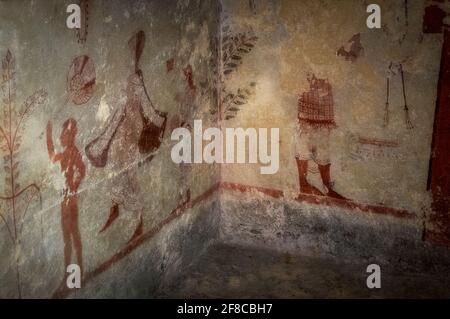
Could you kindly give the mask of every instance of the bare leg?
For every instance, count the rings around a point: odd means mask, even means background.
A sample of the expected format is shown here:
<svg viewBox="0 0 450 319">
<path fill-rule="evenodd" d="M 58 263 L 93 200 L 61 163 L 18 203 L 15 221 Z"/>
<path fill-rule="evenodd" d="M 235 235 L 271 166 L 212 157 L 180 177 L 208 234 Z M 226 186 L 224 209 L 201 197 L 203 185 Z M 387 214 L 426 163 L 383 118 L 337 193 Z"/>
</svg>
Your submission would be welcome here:
<svg viewBox="0 0 450 319">
<path fill-rule="evenodd" d="M 346 198 L 341 195 L 333 190 L 331 183 L 330 170 L 331 164 L 326 164 L 328 165 L 319 165 L 319 169 L 322 180 L 328 191 L 327 196 L 339 199 L 341 199 L 345 200 Z"/>
<path fill-rule="evenodd" d="M 323 193 L 315 187 L 309 184 L 307 180 L 308 165 L 308 161 L 302 160 L 296 158 L 299 176 L 300 192 L 306 194 L 319 195 L 323 195 Z"/>
<path fill-rule="evenodd" d="M 107 229 L 117 218 L 118 217 L 120 212 L 118 204 L 113 202 L 112 207 L 111 205 L 109 216 L 105 224 L 101 230 L 98 232 L 101 233 Z"/>
<path fill-rule="evenodd" d="M 139 213 L 139 222 L 132 236 L 128 242 L 129 243 L 133 241 L 137 238 L 143 234 L 143 222 L 142 213 Z"/>
<path fill-rule="evenodd" d="M 66 281 L 68 274 L 66 271 L 68 266 L 71 264 L 72 246 L 71 233 L 70 228 L 70 214 L 68 210 L 68 200 L 69 199 L 65 198 L 61 206 L 61 217 L 62 231 L 64 247 L 64 275 L 60 285 L 60 289 L 64 289 L 66 286 Z"/>
<path fill-rule="evenodd" d="M 82 244 L 81 237 L 78 224 L 78 210 L 77 199 L 75 196 L 71 201 L 71 231 L 75 250 L 77 261 L 78 266 L 79 266 L 81 271 L 81 275 L 83 275 L 82 249 Z"/>
<path fill-rule="evenodd" d="M 62 212 L 61 210 L 62 215 L 61 217 L 62 227 L 64 246 L 64 259 L 65 267 L 67 270 L 67 266 L 71 264 L 72 247 L 71 232 L 71 228 L 70 213 L 68 210 L 69 208 L 67 204 L 68 202 L 67 198 L 63 200 L 62 207 Z"/>
</svg>

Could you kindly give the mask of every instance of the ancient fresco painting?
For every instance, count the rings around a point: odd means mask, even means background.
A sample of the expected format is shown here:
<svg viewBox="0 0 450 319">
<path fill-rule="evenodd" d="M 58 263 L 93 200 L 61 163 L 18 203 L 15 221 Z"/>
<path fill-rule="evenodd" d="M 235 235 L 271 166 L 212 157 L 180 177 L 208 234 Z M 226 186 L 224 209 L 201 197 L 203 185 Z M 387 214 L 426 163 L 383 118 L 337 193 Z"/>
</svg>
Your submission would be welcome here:
<svg viewBox="0 0 450 319">
<path fill-rule="evenodd" d="M 364 49 L 361 43 L 361 35 L 358 33 L 353 36 L 345 45 L 339 48 L 336 54 L 343 57 L 346 61 L 354 62 L 364 53 Z"/>
<path fill-rule="evenodd" d="M 325 195 L 339 199 L 346 199 L 333 189 L 331 177 L 331 166 L 329 145 L 331 132 L 336 126 L 334 111 L 334 104 L 332 87 L 327 79 L 319 79 L 313 74 L 308 74 L 309 90 L 300 94 L 298 104 L 298 127 L 296 148 L 296 158 L 299 177 L 300 192 L 304 194 L 317 195 L 321 196 Z M 324 193 L 309 183 L 307 178 L 310 171 L 307 166 L 313 164 L 317 165 L 319 173 L 326 190 Z"/>
<path fill-rule="evenodd" d="M 434 3 L 427 6 L 423 17 L 423 29 L 425 33 L 438 34 L 443 34 L 443 43 L 441 57 L 441 66 L 437 94 L 431 150 L 431 154 L 429 166 L 427 188 L 432 194 L 432 203 L 431 210 L 427 219 L 427 226 L 424 232 L 424 238 L 429 241 L 445 245 L 450 245 L 450 147 L 449 143 L 450 139 L 449 129 L 450 123 L 450 114 L 449 110 L 450 100 L 450 33 L 445 22 L 445 18 L 449 16 L 449 12 L 443 4 Z"/>
<path fill-rule="evenodd" d="M 76 144 L 77 128 L 77 123 L 72 117 L 64 122 L 60 138 L 60 143 L 64 149 L 61 153 L 56 152 L 53 140 L 52 123 L 47 123 L 47 147 L 49 157 L 52 163 L 59 163 L 61 170 L 65 178 L 65 186 L 63 190 L 63 200 L 61 204 L 61 222 L 64 245 L 64 260 L 65 270 L 72 262 L 72 247 L 75 252 L 76 260 L 76 264 L 81 268 L 81 276 L 83 273 L 82 243 L 79 227 L 78 190 L 85 176 L 85 165 L 83 162 L 81 154 Z M 61 286 L 66 286 L 66 277 L 62 281 Z"/>
<path fill-rule="evenodd" d="M 40 160 L 44 159 L 41 152 L 45 152 L 46 179 L 43 186 L 36 182 L 23 186 L 26 180 L 20 157 L 26 121 L 35 107 L 44 103 L 48 93 L 41 89 L 27 99 L 21 106 L 15 104 L 15 94 L 14 81 L 19 73 L 15 74 L 13 54 L 8 50 L 3 61 L 2 92 L 3 96 L 1 112 L 0 143 L 3 157 L 6 182 L 0 209 L 2 228 L 11 238 L 11 259 L 17 266 L 17 286 L 1 292 L 10 295 L 17 287 L 17 296 L 22 298 L 20 265 L 25 257 L 20 251 L 22 229 L 26 220 L 32 213 L 31 209 L 40 204 L 42 186 L 45 194 L 44 208 L 40 207 L 40 219 L 48 218 L 47 228 L 55 222 L 57 226 L 44 236 L 45 243 L 38 243 L 39 248 L 32 253 L 44 252 L 49 256 L 58 255 L 52 262 L 52 269 L 61 272 L 63 276 L 48 282 L 49 288 L 47 292 L 55 297 L 65 296 L 66 267 L 73 262 L 81 267 L 83 279 L 89 280 L 108 260 L 90 260 L 94 252 L 85 250 L 106 239 L 122 244 L 110 227 L 119 216 L 126 212 L 139 222 L 136 229 L 130 229 L 127 243 L 123 247 L 132 250 L 157 232 L 154 228 L 168 223 L 172 218 L 192 207 L 191 201 L 200 202 L 204 200 L 196 191 L 196 198 L 191 199 L 189 185 L 181 184 L 180 191 L 184 193 L 179 202 L 171 204 L 174 208 L 162 211 L 146 229 L 142 217 L 145 208 L 142 198 L 142 189 L 137 177 L 144 169 L 147 173 L 163 141 L 168 114 L 153 104 L 155 99 L 145 78 L 150 65 L 140 66 L 141 56 L 150 46 L 145 46 L 146 35 L 144 31 L 130 32 L 122 38 L 122 46 L 130 51 L 126 59 L 120 60 L 130 71 L 123 79 L 126 84 L 116 101 L 112 98 L 107 100 L 113 116 L 105 116 L 106 122 L 96 128 L 92 112 L 104 92 L 104 82 L 110 81 L 105 64 L 105 56 L 100 48 L 90 47 L 87 42 L 88 26 L 95 32 L 98 26 L 107 25 L 110 18 L 106 13 L 105 21 L 90 19 L 92 13 L 106 12 L 112 8 L 107 5 L 97 7 L 90 1 L 80 1 L 82 27 L 75 32 L 83 50 L 62 47 L 65 57 L 54 59 L 55 64 L 47 68 L 39 61 L 32 60 L 43 82 L 48 76 L 56 89 L 52 91 L 50 107 L 57 112 L 47 109 L 33 119 L 33 132 L 45 128 L 38 135 L 32 149 L 37 152 Z M 180 55 L 166 64 L 168 73 L 179 66 L 179 80 L 185 85 L 179 93 L 171 87 L 165 89 L 178 99 L 165 102 L 161 109 L 175 109 L 181 113 L 190 113 L 192 109 L 205 107 L 207 98 L 199 98 L 205 94 L 211 95 L 215 89 L 211 84 L 209 74 L 196 75 L 200 55 L 206 57 L 209 53 L 202 51 L 186 58 Z M 96 211 L 92 206 L 90 190 L 96 187 L 96 183 L 112 185 L 104 199 L 110 203 L 110 211 Z M 129 13 L 138 15 L 149 2 L 141 1 L 129 8 Z M 182 125 L 189 125 L 191 115 L 178 114 L 182 119 Z M 92 219 L 101 221 L 101 227 L 92 231 Z M 113 260 L 119 251 L 112 249 L 105 254 Z M 112 181 L 100 180 L 112 172 L 117 174 Z M 159 27 L 164 27 L 164 22 L 175 29 L 176 25 L 166 20 L 159 23 Z M 181 175 L 187 177 L 191 172 L 180 167 Z M 206 28 L 206 35 L 212 37 L 214 30 Z M 164 50 L 169 51 L 173 43 L 165 44 Z M 21 67 L 30 66 L 31 58 Z M 54 244 L 44 247 L 50 240 L 54 240 Z M 62 189 L 58 184 L 61 177 L 63 181 Z M 152 85 L 157 76 L 151 76 Z M 27 260 L 26 267 L 34 261 Z M 194 25 L 194 33 L 200 26 Z M 68 44 L 74 40 L 67 37 Z M 169 180 L 168 185 L 177 185 Z M 209 5 L 203 5 L 203 12 Z M 201 115 L 201 110 L 193 116 Z M 115 262 L 109 262 L 110 268 Z"/>
<path fill-rule="evenodd" d="M 108 161 L 108 155 L 111 154 L 111 158 L 119 172 L 112 190 L 111 207 L 106 221 L 100 232 L 107 230 L 120 214 L 120 208 L 132 212 L 139 221 L 137 227 L 131 236 L 130 241 L 141 235 L 143 231 L 143 221 L 142 216 L 144 208 L 141 203 L 139 186 L 135 170 L 126 169 L 126 167 L 135 161 L 139 154 L 147 154 L 148 158 L 159 148 L 165 128 L 167 118 L 166 114 L 156 109 L 145 86 L 144 76 L 139 64 L 145 45 L 145 31 L 138 31 L 129 39 L 128 44 L 130 55 L 129 65 L 130 73 L 127 80 L 126 99 L 125 105 L 118 106 L 111 120 L 101 134 L 86 146 L 86 154 L 93 165 L 97 167 L 105 167 Z"/>
<path fill-rule="evenodd" d="M 22 295 L 20 261 L 24 257 L 21 253 L 22 239 L 22 230 L 27 217 L 34 213 L 28 209 L 33 201 L 41 201 L 41 193 L 39 184 L 35 182 L 24 182 L 21 169 L 21 150 L 22 140 L 25 134 L 26 122 L 35 108 L 45 103 L 47 96 L 47 92 L 42 89 L 37 91 L 26 99 L 21 105 L 16 101 L 16 80 L 17 74 L 15 57 L 11 51 L 7 50 L 2 62 L 1 94 L 0 133 L 0 149 L 2 157 L 2 165 L 5 175 L 4 185 L 6 193 L 1 195 L 0 199 L 3 203 L 0 213 L 1 223 L 3 222 L 9 237 L 11 246 L 11 257 L 14 261 L 17 289 L 17 295 L 20 299 Z M 22 183 L 29 183 L 25 185 Z"/>
<path fill-rule="evenodd" d="M 88 33 L 89 19 L 89 10 L 90 5 L 89 0 L 79 0 L 79 4 L 81 11 L 81 24 L 80 28 L 76 30 L 77 42 L 83 45 L 87 40 Z"/>
<path fill-rule="evenodd" d="M 403 99 L 403 103 L 404 119 L 405 126 L 408 130 L 415 128 L 411 121 L 410 112 L 410 106 L 407 102 L 407 94 L 405 80 L 405 74 L 402 63 L 394 63 L 390 62 L 388 69 L 388 75 L 386 79 L 386 99 L 384 115 L 383 120 L 383 126 L 385 127 L 389 126 L 390 118 L 390 111 L 391 113 L 390 105 L 391 85 L 393 79 L 400 78 L 401 82 L 401 87 Z"/>
<path fill-rule="evenodd" d="M 92 97 L 94 93 L 95 89 L 96 78 L 95 67 L 93 61 L 86 55 L 82 55 L 74 58 L 69 69 L 67 77 L 67 86 L 68 98 L 76 105 L 82 105 L 87 103 Z"/>
<path fill-rule="evenodd" d="M 358 161 L 376 161 L 385 160 L 404 161 L 407 157 L 402 153 L 400 142 L 394 139 L 382 139 L 355 135 L 350 133 L 346 138 L 348 147 L 347 151 L 352 159 Z"/>
<path fill-rule="evenodd" d="M 386 207 L 383 203 L 364 204 L 347 195 L 348 182 L 342 174 L 344 165 L 348 168 L 356 162 L 374 173 L 380 160 L 408 166 L 413 158 L 404 148 L 426 126 L 416 112 L 422 107 L 412 97 L 419 81 L 411 71 L 410 60 L 399 58 L 381 62 L 389 76 L 373 74 L 364 53 L 366 46 L 361 33 L 349 32 L 338 41 L 332 42 L 322 54 L 334 62 L 347 77 L 338 77 L 328 63 L 317 63 L 320 71 L 307 73 L 307 68 L 290 71 L 296 89 L 283 91 L 275 85 L 273 91 L 255 93 L 260 82 L 268 82 L 257 72 L 240 71 L 249 64 L 250 71 L 259 63 L 260 69 L 274 66 L 262 63 L 261 52 L 267 49 L 267 34 L 273 31 L 262 30 L 254 20 L 243 27 L 229 21 L 225 12 L 220 12 L 219 31 L 211 42 L 207 76 L 192 56 L 181 57 L 168 50 L 159 52 L 157 37 L 146 42 L 147 29 L 128 33 L 113 45 L 128 47 L 128 53 L 120 61 L 122 70 L 128 69 L 122 79 L 125 84 L 117 99 L 111 99 L 112 116 L 99 125 L 91 127 L 89 106 L 96 103 L 95 92 L 100 80 L 109 81 L 108 66 L 93 52 L 67 54 L 67 58 L 73 58 L 68 70 L 65 62 L 60 73 L 67 93 L 64 97 L 77 107 L 66 108 L 57 129 L 62 131 L 59 139 L 53 136 L 52 118 L 48 124 L 41 147 L 48 165 L 56 168 L 64 177 L 62 203 L 55 208 L 59 214 L 50 218 L 60 220 L 64 251 L 60 253 L 57 265 L 75 262 L 80 265 L 88 280 L 107 270 L 145 241 L 153 237 L 166 225 L 220 189 L 224 189 L 254 194 L 254 190 L 273 198 L 289 200 L 288 190 L 266 181 L 267 185 L 259 186 L 259 180 L 251 175 L 225 174 L 236 179 L 232 182 L 222 181 L 196 195 L 192 189 L 196 186 L 185 182 L 197 172 L 187 165 L 178 167 L 177 176 L 149 176 L 148 180 L 156 179 L 171 191 L 172 210 L 156 213 L 165 214 L 158 223 L 144 223 L 143 215 L 148 208 L 143 203 L 144 195 L 159 202 L 161 193 L 147 194 L 138 176 L 167 160 L 167 146 L 164 140 L 173 128 L 180 127 L 191 129 L 192 120 L 203 115 L 201 101 L 204 95 L 215 95 L 216 103 L 207 104 L 219 120 L 241 125 L 242 108 L 248 104 L 256 119 L 266 125 L 272 120 L 261 102 L 262 96 L 286 126 L 282 142 L 287 169 L 278 178 L 284 180 L 295 180 L 295 190 L 298 202 L 324 205 L 358 211 L 384 213 L 409 219 L 416 215 L 406 209 Z M 4 112 L 0 114 L 0 142 L 6 179 L 0 214 L 15 250 L 20 247 L 21 230 L 28 211 L 28 204 L 40 198 L 40 185 L 36 182 L 23 187 L 20 157 L 21 139 L 25 134 L 24 123 L 34 107 L 44 103 L 47 93 L 41 90 L 29 97 L 21 108 L 14 106 L 14 57 L 8 50 L 3 60 L 2 101 Z M 444 106 L 448 104 L 447 79 L 442 76 L 434 127 L 429 186 L 434 200 L 426 238 L 442 243 L 449 239 L 448 179 L 448 115 Z M 364 125 L 345 116 L 353 112 L 355 117 L 362 115 L 344 104 L 346 94 L 344 82 L 357 82 L 355 69 L 361 66 L 373 83 L 374 92 L 383 98 L 376 100 L 367 99 L 361 110 L 375 110 L 376 128 L 403 132 L 401 136 L 364 131 Z M 107 251 L 111 258 L 86 268 L 85 240 L 94 242 L 115 240 L 113 227 L 124 214 L 136 222 L 135 228 L 126 229 L 127 243 L 117 251 Z M 83 204 L 78 193 L 92 176 L 108 176 L 112 172 L 110 186 L 102 196 L 108 208 L 97 211 L 91 196 Z M 84 18 L 82 27 L 77 33 L 80 44 L 86 44 L 90 1 L 80 1 Z M 255 19 L 265 12 L 264 2 L 248 1 L 241 6 Z M 177 89 L 158 85 L 158 81 L 169 74 L 183 84 Z M 410 1 L 403 1 L 401 23 L 407 28 L 411 23 Z M 427 18 L 423 28 L 429 32 L 442 32 L 444 21 L 439 26 L 434 19 Z M 85 208 L 91 215 L 87 220 L 96 230 L 81 228 L 79 220 Z M 445 72 L 448 56 L 448 35 L 445 31 L 442 64 Z M 442 10 L 427 6 L 425 16 L 436 15 L 441 20 Z M 275 20 L 284 37 L 281 41 L 290 41 L 286 25 Z M 20 294 L 20 253 L 16 259 L 18 297 Z M 168 92 L 164 103 L 155 103 L 162 94 L 152 88 Z M 285 60 L 275 65 L 287 74 Z M 402 33 L 398 43 L 407 43 L 407 33 Z M 287 143 L 289 134 L 295 137 L 295 144 Z M 320 185 L 311 183 L 312 176 L 320 180 Z M 100 220 L 101 227 L 94 226 L 93 219 Z M 303 42 L 292 40 L 291 48 Z M 231 84 L 239 78 L 240 84 L 232 88 Z M 150 56 L 142 64 L 144 52 Z M 400 113 L 401 126 L 395 126 Z M 299 78 L 308 86 L 299 85 Z M 160 72 L 156 76 L 147 70 Z M 90 233 L 82 238 L 83 230 Z M 62 96 L 63 90 L 53 94 Z M 348 132 L 350 137 L 341 141 Z M 342 163 L 349 158 L 354 162 Z M 109 21 L 107 14 L 102 22 Z"/>
<path fill-rule="evenodd" d="M 192 132 L 192 122 L 198 115 L 198 108 L 196 100 L 198 97 L 198 90 L 195 84 L 192 66 L 189 64 L 182 68 L 177 77 L 182 79 L 182 91 L 175 94 L 175 100 L 178 106 L 175 114 L 171 117 L 170 130 L 173 130 L 178 127 L 182 127 L 187 129 Z M 177 202 L 179 206 L 190 201 L 191 195 L 190 187 L 187 185 L 180 185 L 180 189 L 178 191 L 178 197 Z M 190 165 L 185 163 L 180 164 L 181 179 L 183 181 L 187 180 L 192 171 Z"/>
<path fill-rule="evenodd" d="M 239 32 L 234 32 L 232 20 L 219 4 L 220 16 L 219 24 L 220 26 L 220 32 L 218 42 L 219 59 L 217 67 L 218 69 L 217 83 L 219 110 L 219 120 L 230 120 L 235 118 L 240 109 L 247 103 L 250 97 L 254 94 L 256 84 L 253 80 L 245 87 L 238 88 L 236 92 L 230 92 L 227 88 L 226 82 L 230 80 L 232 74 L 235 73 L 244 62 L 244 58 L 251 53 L 255 46 L 258 38 L 254 31 L 251 29 Z M 250 3 L 251 8 L 255 10 L 255 5 Z"/>
</svg>

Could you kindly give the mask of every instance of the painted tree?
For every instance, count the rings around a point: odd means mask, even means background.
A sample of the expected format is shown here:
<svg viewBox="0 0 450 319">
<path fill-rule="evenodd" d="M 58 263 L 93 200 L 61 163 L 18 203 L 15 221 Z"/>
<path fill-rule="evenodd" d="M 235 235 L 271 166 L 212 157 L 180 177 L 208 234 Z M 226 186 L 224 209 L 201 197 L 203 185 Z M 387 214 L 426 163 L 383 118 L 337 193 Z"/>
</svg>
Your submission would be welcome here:
<svg viewBox="0 0 450 319">
<path fill-rule="evenodd" d="M 228 91 L 226 87 L 226 80 L 236 72 L 243 63 L 245 57 L 251 53 L 258 39 L 253 30 L 249 30 L 242 32 L 234 32 L 231 28 L 231 24 L 227 15 L 223 11 L 219 3 L 218 21 L 219 27 L 218 37 L 211 46 L 213 48 L 212 63 L 214 69 L 215 83 L 217 90 L 218 117 L 219 121 L 229 120 L 235 117 L 243 105 L 247 104 L 250 96 L 254 93 L 256 82 L 251 82 L 245 87 L 238 88 L 235 92 Z M 216 114 L 215 109 L 211 113 Z"/>
<path fill-rule="evenodd" d="M 2 62 L 2 74 L 1 89 L 2 107 L 0 110 L 0 155 L 2 155 L 3 165 L 3 170 L 5 181 L 4 194 L 0 196 L 0 200 L 4 201 L 6 209 L 0 210 L 0 219 L 4 223 L 11 241 L 14 252 L 14 260 L 18 293 L 19 299 L 22 295 L 21 289 L 20 268 L 21 236 L 25 219 L 31 203 L 37 198 L 41 205 L 41 199 L 40 190 L 36 183 L 32 183 L 22 187 L 20 183 L 21 181 L 20 168 L 20 150 L 25 129 L 24 125 L 28 117 L 36 106 L 43 104 L 48 94 L 42 89 L 37 91 L 26 99 L 22 105 L 16 106 L 16 94 L 15 79 L 16 75 L 15 66 L 15 60 L 11 52 L 8 50 Z"/>
</svg>

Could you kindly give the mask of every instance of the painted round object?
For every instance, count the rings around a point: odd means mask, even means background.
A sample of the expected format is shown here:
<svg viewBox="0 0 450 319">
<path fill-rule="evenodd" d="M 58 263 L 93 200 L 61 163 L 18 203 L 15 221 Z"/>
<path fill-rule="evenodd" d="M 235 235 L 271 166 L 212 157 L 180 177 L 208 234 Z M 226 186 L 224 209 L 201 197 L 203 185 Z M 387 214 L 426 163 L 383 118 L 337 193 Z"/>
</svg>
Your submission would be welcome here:
<svg viewBox="0 0 450 319">
<path fill-rule="evenodd" d="M 70 98 L 74 104 L 78 105 L 82 105 L 88 102 L 92 97 L 94 93 L 96 80 L 95 66 L 91 58 L 86 55 L 76 56 L 73 61 L 70 67 L 67 78 L 67 89 Z"/>
</svg>

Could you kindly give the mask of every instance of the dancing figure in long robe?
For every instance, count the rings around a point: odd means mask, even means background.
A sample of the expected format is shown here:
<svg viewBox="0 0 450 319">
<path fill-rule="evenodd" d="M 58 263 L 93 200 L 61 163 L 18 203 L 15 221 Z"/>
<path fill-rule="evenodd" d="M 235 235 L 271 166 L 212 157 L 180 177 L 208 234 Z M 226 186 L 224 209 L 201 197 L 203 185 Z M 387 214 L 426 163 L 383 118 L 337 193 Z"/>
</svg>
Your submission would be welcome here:
<svg viewBox="0 0 450 319">
<path fill-rule="evenodd" d="M 86 146 L 86 155 L 95 167 L 105 167 L 109 156 L 114 165 L 114 169 L 118 173 L 114 180 L 111 195 L 112 203 L 107 221 L 99 232 L 105 231 L 119 216 L 121 208 L 133 213 L 139 220 L 138 224 L 130 241 L 141 235 L 143 231 L 143 225 L 142 214 L 144 209 L 142 203 L 135 165 L 141 154 L 146 154 L 147 161 L 151 159 L 154 152 L 160 147 L 166 124 L 167 114 L 159 111 L 154 106 L 144 83 L 143 74 L 139 66 L 139 61 L 142 54 L 145 42 L 145 35 L 144 31 L 139 31 L 129 40 L 128 44 L 132 54 L 132 71 L 127 80 L 126 97 L 126 103 L 116 110 L 111 120 L 101 135 Z"/>
</svg>

